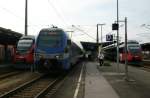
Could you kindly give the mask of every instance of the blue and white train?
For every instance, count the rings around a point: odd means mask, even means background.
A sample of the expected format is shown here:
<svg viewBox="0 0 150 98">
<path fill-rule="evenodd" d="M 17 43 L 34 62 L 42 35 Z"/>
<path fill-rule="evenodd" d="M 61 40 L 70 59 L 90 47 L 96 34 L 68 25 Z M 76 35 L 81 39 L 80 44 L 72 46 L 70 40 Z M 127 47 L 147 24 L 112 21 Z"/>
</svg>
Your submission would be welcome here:
<svg viewBox="0 0 150 98">
<path fill-rule="evenodd" d="M 35 64 L 36 68 L 40 71 L 41 69 L 42 71 L 45 70 L 51 71 L 60 70 L 68 70 L 72 67 L 70 66 L 73 65 L 79 60 L 82 55 L 83 52 L 81 48 L 76 44 L 71 41 L 64 30 L 60 28 L 52 27 L 54 28 L 46 28 L 41 30 L 38 35 L 36 39 L 35 48 Z"/>
</svg>

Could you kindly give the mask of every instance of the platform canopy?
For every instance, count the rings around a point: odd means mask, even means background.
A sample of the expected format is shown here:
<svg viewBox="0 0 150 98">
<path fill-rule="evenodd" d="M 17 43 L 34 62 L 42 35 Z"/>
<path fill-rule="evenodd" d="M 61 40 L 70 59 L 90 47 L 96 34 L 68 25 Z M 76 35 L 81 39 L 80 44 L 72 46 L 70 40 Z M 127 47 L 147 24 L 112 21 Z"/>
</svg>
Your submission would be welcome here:
<svg viewBox="0 0 150 98">
<path fill-rule="evenodd" d="M 142 50 L 146 51 L 150 51 L 150 42 L 146 43 L 141 44 Z"/>
<path fill-rule="evenodd" d="M 16 32 L 9 29 L 4 28 L 0 27 L 0 44 L 5 45 L 14 45 L 18 42 L 19 38 L 23 35 L 20 33 Z"/>
<path fill-rule="evenodd" d="M 90 42 L 81 42 L 81 43 L 83 47 L 86 51 L 96 51 L 98 47 L 102 45 L 104 47 L 108 45 L 113 44 L 113 42 L 105 42 L 97 44 L 98 43 Z"/>
</svg>

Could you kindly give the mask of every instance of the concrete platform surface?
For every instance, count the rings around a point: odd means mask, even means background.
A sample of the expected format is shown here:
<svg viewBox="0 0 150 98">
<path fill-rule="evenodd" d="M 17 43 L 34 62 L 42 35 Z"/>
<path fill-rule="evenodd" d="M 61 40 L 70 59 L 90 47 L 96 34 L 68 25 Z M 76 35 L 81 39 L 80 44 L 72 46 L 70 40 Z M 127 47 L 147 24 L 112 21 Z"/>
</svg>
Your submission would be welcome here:
<svg viewBox="0 0 150 98">
<path fill-rule="evenodd" d="M 97 63 L 89 62 L 88 61 L 85 65 L 86 67 L 85 72 L 86 70 L 85 74 L 86 72 L 85 83 L 85 98 L 119 98 L 119 97 L 112 87 L 111 86 L 102 75 L 99 71 L 97 67 Z"/>
</svg>

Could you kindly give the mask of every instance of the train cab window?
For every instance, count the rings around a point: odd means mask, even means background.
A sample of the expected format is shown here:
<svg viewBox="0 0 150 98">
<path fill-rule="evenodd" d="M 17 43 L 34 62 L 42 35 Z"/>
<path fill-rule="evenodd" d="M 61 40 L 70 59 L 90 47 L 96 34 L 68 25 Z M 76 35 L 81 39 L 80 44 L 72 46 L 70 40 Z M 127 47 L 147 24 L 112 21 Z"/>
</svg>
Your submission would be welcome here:
<svg viewBox="0 0 150 98">
<path fill-rule="evenodd" d="M 58 31 L 56 32 L 42 31 L 41 30 L 39 37 L 38 43 L 37 46 L 40 47 L 51 47 L 52 48 L 61 47 L 62 43 L 61 45 L 62 37 L 62 32 Z"/>
<path fill-rule="evenodd" d="M 19 40 L 17 48 L 17 51 L 22 52 L 28 51 L 29 48 L 31 48 L 33 41 L 34 40 L 28 39 L 22 39 L 24 40 Z"/>
</svg>

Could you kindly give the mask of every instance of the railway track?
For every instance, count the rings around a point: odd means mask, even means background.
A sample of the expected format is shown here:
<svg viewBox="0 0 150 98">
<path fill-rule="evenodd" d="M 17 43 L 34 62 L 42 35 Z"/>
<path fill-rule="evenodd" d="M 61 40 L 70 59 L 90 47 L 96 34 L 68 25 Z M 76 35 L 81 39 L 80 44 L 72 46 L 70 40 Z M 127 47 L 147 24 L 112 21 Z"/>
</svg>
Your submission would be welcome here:
<svg viewBox="0 0 150 98">
<path fill-rule="evenodd" d="M 14 72 L 10 72 L 5 74 L 0 75 L 0 80 L 3 79 L 16 75 L 21 73 L 23 72 L 15 71 Z"/>
<path fill-rule="evenodd" d="M 14 89 L 0 96 L 0 98 L 42 98 L 51 90 L 52 90 L 55 85 L 60 83 L 60 82 L 64 77 L 66 75 L 62 75 L 56 78 L 50 78 L 49 76 L 43 75 L 39 77 L 21 85 L 18 87 L 17 87 Z"/>
<path fill-rule="evenodd" d="M 150 69 L 150 64 L 144 64 L 143 67 L 146 68 Z"/>
<path fill-rule="evenodd" d="M 143 60 L 143 68 L 148 71 L 150 71 L 150 60 Z"/>
<path fill-rule="evenodd" d="M 57 92 L 60 87 L 65 81 L 69 76 L 72 73 L 77 71 L 75 70 L 79 67 L 74 67 L 67 73 L 60 73 L 55 76 L 43 75 L 45 74 L 38 75 L 38 77 L 34 78 L 32 78 L 28 81 L 23 83 L 24 84 L 17 84 L 20 85 L 16 87 L 16 86 L 9 88 L 9 87 L 5 89 L 5 92 L 0 94 L 0 98 L 50 98 L 54 95 L 53 94 Z"/>
<path fill-rule="evenodd" d="M 145 66 L 144 64 L 143 69 L 150 72 L 150 66 L 146 65 Z"/>
</svg>

